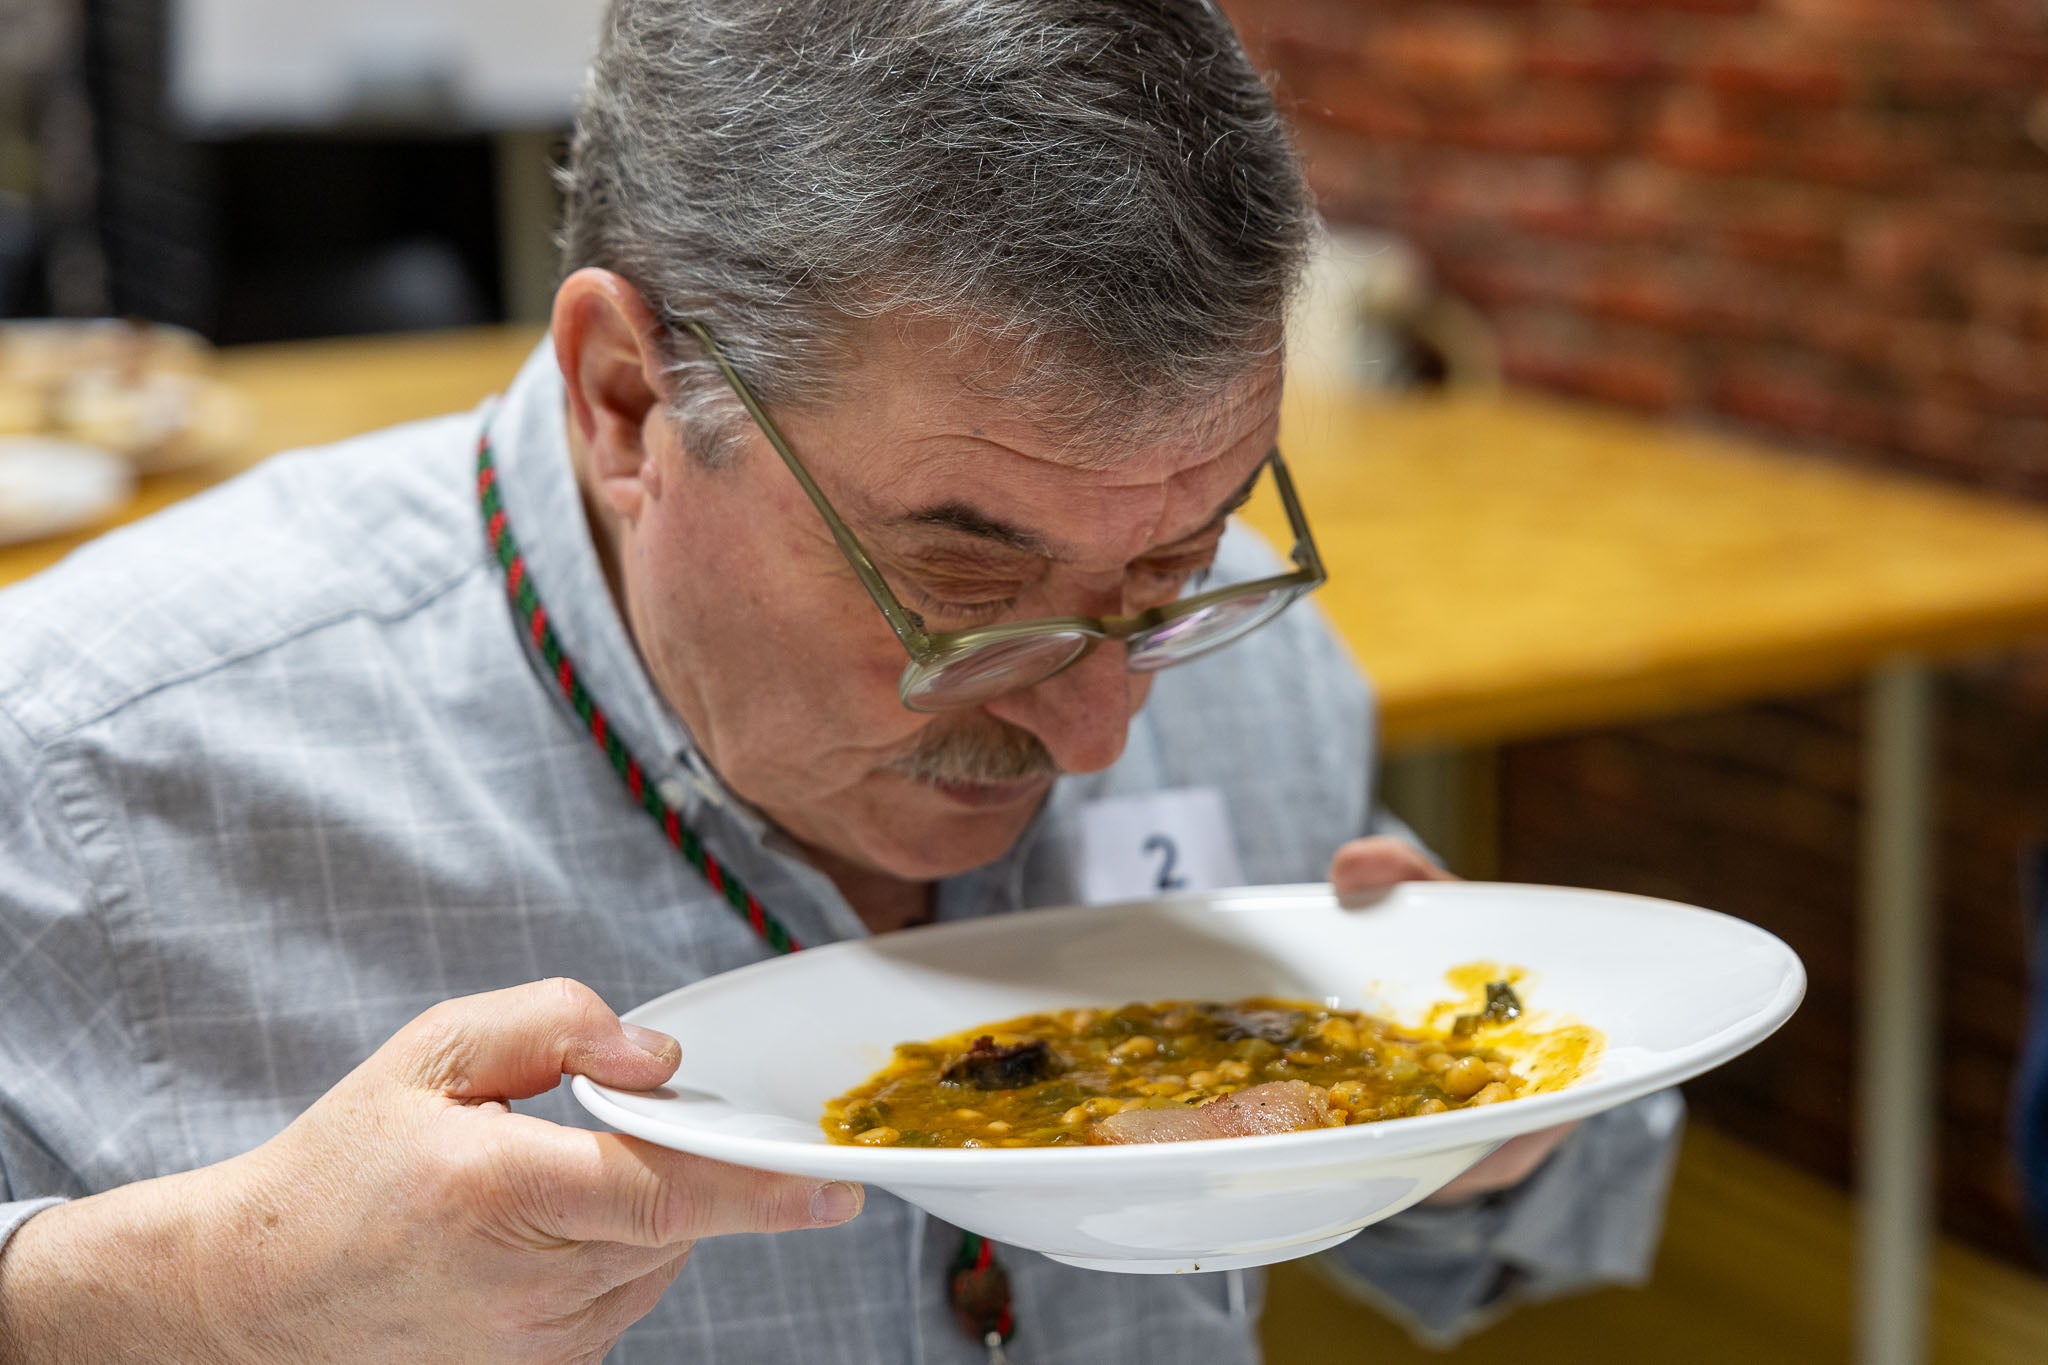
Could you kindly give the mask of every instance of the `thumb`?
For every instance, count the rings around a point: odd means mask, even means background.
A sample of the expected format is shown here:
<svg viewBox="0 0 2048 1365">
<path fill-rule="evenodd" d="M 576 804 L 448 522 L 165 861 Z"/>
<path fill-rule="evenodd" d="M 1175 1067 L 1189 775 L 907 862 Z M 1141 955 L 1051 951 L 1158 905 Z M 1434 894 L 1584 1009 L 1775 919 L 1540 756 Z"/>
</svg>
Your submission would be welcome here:
<svg viewBox="0 0 2048 1365">
<path fill-rule="evenodd" d="M 558 978 L 442 1002 L 406 1025 L 379 1053 L 409 1082 L 456 1099 L 520 1099 L 553 1090 L 564 1074 L 581 1074 L 596 1082 L 625 1089 L 649 1089 L 669 1079 L 680 1059 L 680 1044 L 665 1035 L 623 1023 L 591 988 L 566 978 Z"/>
</svg>

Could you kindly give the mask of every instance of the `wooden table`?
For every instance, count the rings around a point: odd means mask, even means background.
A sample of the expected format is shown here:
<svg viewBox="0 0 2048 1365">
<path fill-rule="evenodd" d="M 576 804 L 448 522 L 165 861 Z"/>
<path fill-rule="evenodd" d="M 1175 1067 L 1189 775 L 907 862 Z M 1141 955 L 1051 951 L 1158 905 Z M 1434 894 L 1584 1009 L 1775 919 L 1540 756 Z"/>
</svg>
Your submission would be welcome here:
<svg viewBox="0 0 2048 1365">
<path fill-rule="evenodd" d="M 1332 578 L 1318 598 L 1378 685 L 1389 750 L 1431 754 L 1866 679 L 1868 692 L 1861 874 L 1858 1357 L 1866 1365 L 1912 1365 L 1926 1358 L 1927 1260 L 1932 1237 L 1935 997 L 1931 794 L 1935 761 L 1929 661 L 2048 635 L 2048 515 L 1935 487 L 1751 448 L 1599 411 L 1520 395 L 1392 401 L 1306 393 L 1291 398 L 1281 438 Z M 1414 790 L 1441 826 L 1458 797 L 1437 761 Z M 1250 519 L 1276 540 L 1287 529 L 1274 507 L 1254 507 Z"/>
<path fill-rule="evenodd" d="M 1351 642 L 1379 689 L 1387 742 L 1398 747 L 1524 738 L 1838 684 L 1906 653 L 1936 657 L 2007 644 L 2048 630 L 2048 515 L 1944 489 L 1737 444 L 1595 409 L 1523 396 L 1387 402 L 1309 394 L 1290 399 L 1281 439 L 1332 577 L 1317 599 Z M 1276 537 L 1286 530 L 1275 509 L 1254 509 L 1253 522 Z"/>
<path fill-rule="evenodd" d="M 1378 685 L 1389 748 L 1423 755 L 1869 678 L 1870 730 L 1864 870 L 1862 1235 L 1859 1358 L 1868 1365 L 1904 1365 L 1924 1359 L 1927 1248 L 1930 1241 L 1933 997 L 1928 794 L 1933 760 L 1927 662 L 2048 634 L 2048 517 L 1914 483 L 1761 452 L 1630 419 L 1527 397 L 1384 402 L 1309 394 L 1290 399 L 1282 440 L 1333 578 L 1319 598 Z M 225 353 L 219 368 L 255 405 L 248 458 L 466 406 L 505 385 L 536 338 L 528 328 L 409 338 L 296 344 Z M 183 498 L 229 471 L 220 469 L 150 481 L 131 517 Z M 0 551 L 0 585 L 43 567 L 83 537 Z M 1253 506 L 1252 522 L 1277 535 L 1277 509 Z"/>
</svg>

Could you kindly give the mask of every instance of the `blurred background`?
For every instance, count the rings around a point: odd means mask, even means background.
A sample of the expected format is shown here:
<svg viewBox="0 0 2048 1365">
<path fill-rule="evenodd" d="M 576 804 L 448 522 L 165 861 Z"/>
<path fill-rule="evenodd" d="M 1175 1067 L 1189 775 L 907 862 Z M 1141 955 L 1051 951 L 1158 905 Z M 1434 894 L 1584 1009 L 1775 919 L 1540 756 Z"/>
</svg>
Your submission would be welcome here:
<svg viewBox="0 0 2048 1365">
<path fill-rule="evenodd" d="M 1378 394 L 1396 432 L 1476 402 L 1528 402 L 1554 435 L 1578 423 L 1651 465 L 1701 432 L 1779 462 L 1975 492 L 2038 535 L 2048 494 L 2048 4 L 2041 0 L 1223 0 L 1293 116 L 1334 236 L 1299 342 L 1298 383 Z M 1654 1285 L 1538 1309 L 1496 1327 L 1449 1358 L 1536 1361 L 1932 1359 L 2048 1359 L 2048 1293 L 2031 1240 L 2014 1133 L 2048 808 L 2048 586 L 2015 569 L 2005 587 L 1899 646 L 1944 655 L 1923 680 L 1925 860 L 1897 875 L 1929 877 L 1918 965 L 1932 983 L 1930 1316 L 1890 1354 L 1857 1325 L 1857 1191 L 1875 1141 L 1858 1080 L 1887 1001 L 1870 997 L 1871 885 L 1872 701 L 1859 670 L 1783 668 L 1765 686 L 1700 688 L 1688 703 L 1582 708 L 1559 722 L 1417 733 L 1395 775 L 1395 797 L 1465 874 L 1639 891 L 1735 912 L 1785 937 L 1812 973 L 1808 1002 L 1777 1039 L 1688 1089 L 1697 1120 Z M 132 317 L 180 327 L 222 350 L 206 363 L 249 408 L 167 483 L 143 468 L 142 496 L 0 561 L 0 580 L 28 571 L 111 520 L 176 497 L 302 432 L 273 407 L 369 410 L 320 381 L 386 354 L 415 371 L 430 352 L 279 351 L 275 343 L 501 325 L 487 371 L 502 380 L 544 316 L 552 284 L 552 181 L 600 0 L 0 0 L 0 316 Z M 1422 1350 L 1335 1287 L 1298 1268 L 1275 1278 L 1274 1360 L 1408 1359 Z M 444 394 L 427 364 L 379 420 L 467 404 L 473 357 Z M 1965 532 L 1913 548 L 1874 538 L 1859 554 L 1965 554 Z M 293 353 L 317 357 L 293 390 L 262 389 Z M 1458 428 L 1513 447 L 1522 423 Z M 1768 525 L 1777 499 L 1761 482 L 1747 514 Z"/>
<path fill-rule="evenodd" d="M 601 7 L 595 0 L 359 0 L 346 6 L 220 0 L 0 0 L 0 306 L 11 312 L 112 313 L 185 325 L 222 344 L 479 323 L 534 305 L 508 271 L 548 271 L 546 155 L 556 133 L 567 124 Z M 507 224 L 539 234 L 510 238 Z"/>
</svg>

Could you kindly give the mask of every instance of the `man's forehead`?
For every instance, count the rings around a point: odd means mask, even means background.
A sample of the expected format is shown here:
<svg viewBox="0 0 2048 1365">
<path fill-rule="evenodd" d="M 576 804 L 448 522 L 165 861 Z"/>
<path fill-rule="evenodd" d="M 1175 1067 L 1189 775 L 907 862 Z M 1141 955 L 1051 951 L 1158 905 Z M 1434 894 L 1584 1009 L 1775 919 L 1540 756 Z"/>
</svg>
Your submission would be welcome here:
<svg viewBox="0 0 2048 1365">
<path fill-rule="evenodd" d="M 832 484 L 850 500 L 845 510 L 871 529 L 892 528 L 1060 559 L 1062 549 L 1089 549 L 1134 539 L 1142 522 L 1161 544 L 1201 528 L 1256 475 L 1276 427 L 1282 374 L 1277 357 L 1257 363 L 1219 392 L 1142 405 L 1123 413 L 1064 413 L 989 380 L 989 361 L 971 345 L 964 353 L 932 340 L 933 333 L 879 331 L 811 425 L 822 464 L 833 468 Z"/>
<path fill-rule="evenodd" d="M 1209 459 L 1224 457 L 1278 409 L 1282 385 L 1281 367 L 1276 363 L 1257 365 L 1220 390 L 1200 394 L 1134 395 L 1122 402 L 1095 405 L 1073 413 L 1041 407 L 1027 398 L 966 396 L 962 408 L 986 416 L 1002 434 L 1037 458 L 1074 469 L 1144 480 L 1198 467 Z"/>
<path fill-rule="evenodd" d="M 1047 347 L 1029 348 L 1007 344 L 969 327 L 939 319 L 877 319 L 866 325 L 857 350 L 861 360 L 846 374 L 841 394 L 882 392 L 901 400 L 891 405 L 910 427 L 987 439 L 1045 461 L 1084 470 L 1140 465 L 1139 477 L 1158 477 L 1158 463 L 1185 464 L 1227 445 L 1278 404 L 1283 372 L 1278 354 L 1249 356 L 1242 372 L 1233 379 L 1196 391 L 1175 391 L 1171 387 L 1118 394 L 1090 381 L 1102 363 Z"/>
</svg>

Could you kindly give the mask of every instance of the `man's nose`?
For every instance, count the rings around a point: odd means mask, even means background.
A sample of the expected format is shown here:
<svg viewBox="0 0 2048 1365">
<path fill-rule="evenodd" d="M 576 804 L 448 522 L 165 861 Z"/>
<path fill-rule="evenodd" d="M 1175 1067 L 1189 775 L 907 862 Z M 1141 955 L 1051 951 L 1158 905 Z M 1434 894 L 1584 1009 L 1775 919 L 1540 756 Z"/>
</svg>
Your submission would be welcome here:
<svg viewBox="0 0 2048 1365">
<path fill-rule="evenodd" d="M 1043 743 L 1063 772 L 1084 773 L 1098 771 L 1113 764 L 1125 748 L 1131 718 L 1142 701 L 1149 679 L 1126 670 L 1126 650 L 1119 644 L 1104 642 L 1075 664 L 1043 682 L 987 704 L 988 713 L 1031 732 Z"/>
</svg>

